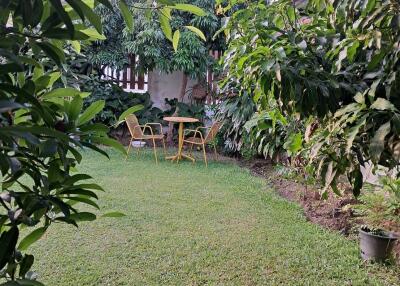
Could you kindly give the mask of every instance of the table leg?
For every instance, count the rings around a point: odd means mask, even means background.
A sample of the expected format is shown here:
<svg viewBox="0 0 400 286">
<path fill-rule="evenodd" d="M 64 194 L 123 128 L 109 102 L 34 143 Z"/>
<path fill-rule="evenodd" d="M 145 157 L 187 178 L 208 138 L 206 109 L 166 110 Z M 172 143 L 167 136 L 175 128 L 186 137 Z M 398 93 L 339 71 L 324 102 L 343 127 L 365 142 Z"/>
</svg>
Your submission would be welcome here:
<svg viewBox="0 0 400 286">
<path fill-rule="evenodd" d="M 183 122 L 181 122 L 179 123 L 178 136 L 178 156 L 177 160 L 179 161 L 182 157 L 183 141 L 184 137 L 183 139 Z"/>
<path fill-rule="evenodd" d="M 192 161 L 193 162 L 195 162 L 195 159 L 190 156 L 183 154 L 183 147 L 184 141 L 183 143 L 184 137 L 184 126 L 183 122 L 179 122 L 178 137 L 178 153 L 175 155 L 166 157 L 167 160 L 170 160 L 178 162 L 183 158 L 185 158 Z"/>
</svg>

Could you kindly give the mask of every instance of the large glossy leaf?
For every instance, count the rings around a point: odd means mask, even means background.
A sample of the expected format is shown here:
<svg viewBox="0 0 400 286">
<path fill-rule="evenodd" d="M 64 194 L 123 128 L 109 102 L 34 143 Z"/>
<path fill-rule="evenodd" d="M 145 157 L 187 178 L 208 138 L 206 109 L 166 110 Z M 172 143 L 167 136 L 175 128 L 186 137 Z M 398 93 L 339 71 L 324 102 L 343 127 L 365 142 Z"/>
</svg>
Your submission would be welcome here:
<svg viewBox="0 0 400 286">
<path fill-rule="evenodd" d="M 80 91 L 74 88 L 66 87 L 68 88 L 60 88 L 54 89 L 49 92 L 42 95 L 43 98 L 51 98 L 58 97 L 56 98 L 73 97 L 78 96 L 82 93 Z"/>
<path fill-rule="evenodd" d="M 71 214 L 69 217 L 69 219 L 71 219 L 77 222 L 84 221 L 94 221 L 96 219 L 96 215 L 92 213 L 86 212 L 78 212 L 80 213 Z"/>
<path fill-rule="evenodd" d="M 93 137 L 92 139 L 93 143 L 103 144 L 109 146 L 110 146 L 118 150 L 124 154 L 126 153 L 126 151 L 123 145 L 116 140 L 106 137 Z"/>
<path fill-rule="evenodd" d="M 18 248 L 20 251 L 24 251 L 28 249 L 30 245 L 31 245 L 41 238 L 43 236 L 47 229 L 46 227 L 40 227 L 32 232 L 22 239 L 18 246 Z"/>
<path fill-rule="evenodd" d="M 174 33 L 173 37 L 173 41 L 172 42 L 174 50 L 177 51 L 180 37 L 180 31 L 178 30 L 177 29 Z"/>
<path fill-rule="evenodd" d="M 72 196 L 68 198 L 70 199 L 69 200 L 77 202 L 80 202 L 85 204 L 90 205 L 96 208 L 96 209 L 100 209 L 100 208 L 97 203 L 96 203 L 88 198 L 83 196 Z"/>
<path fill-rule="evenodd" d="M 133 106 L 124 111 L 119 117 L 118 120 L 120 122 L 124 121 L 126 117 L 130 114 L 136 113 L 136 112 L 141 110 L 145 107 L 142 105 L 137 105 Z"/>
<path fill-rule="evenodd" d="M 120 0 L 119 3 L 119 7 L 124 20 L 128 29 L 132 31 L 133 29 L 133 17 L 125 1 L 126 0 Z"/>
<path fill-rule="evenodd" d="M 67 28 L 72 38 L 74 31 L 74 27 L 71 20 L 69 16 L 65 10 L 61 2 L 61 0 L 49 0 L 52 5 L 53 6 L 55 11 L 63 22 L 65 23 Z"/>
<path fill-rule="evenodd" d="M 90 7 L 80 0 L 73 0 L 76 4 L 82 11 L 91 24 L 95 27 L 98 32 L 98 33 L 102 34 L 102 26 L 100 17 L 93 11 Z"/>
<path fill-rule="evenodd" d="M 10 256 L 14 251 L 17 241 L 18 241 L 19 231 L 17 227 L 12 227 L 10 230 L 6 231 L 2 231 L 0 238 L 0 269 L 4 269 L 3 268 L 7 263 L 10 257 Z"/>
<path fill-rule="evenodd" d="M 61 65 L 61 63 L 65 62 L 65 56 L 64 52 L 57 47 L 49 43 L 45 42 L 36 43 L 36 45 L 40 47 L 46 55 L 56 63 L 56 64 Z M 73 37 L 73 33 L 72 31 L 71 37 Z"/>
<path fill-rule="evenodd" d="M 26 254 L 23 259 L 20 265 L 19 276 L 20 277 L 22 278 L 26 276 L 25 275 L 30 269 L 34 262 L 34 257 L 35 256 Z"/>
<path fill-rule="evenodd" d="M 178 3 L 173 6 L 170 6 L 171 8 L 184 11 L 189 12 L 198 16 L 205 16 L 206 14 L 206 12 L 201 8 L 197 6 L 190 4 Z"/>
<path fill-rule="evenodd" d="M 79 31 L 85 34 L 91 38 L 88 39 L 92 41 L 101 40 L 105 40 L 106 38 L 105 36 L 99 33 L 98 32 L 98 31 L 92 28 L 85 28 L 87 29 L 82 29 Z"/>
<path fill-rule="evenodd" d="M 205 36 L 201 30 L 193 26 L 185 26 L 185 27 L 193 32 L 197 35 L 204 41 L 206 41 L 206 37 Z"/>
<path fill-rule="evenodd" d="M 82 125 L 88 122 L 95 117 L 97 113 L 98 113 L 104 108 L 105 102 L 104 100 L 100 100 L 91 104 L 83 113 L 79 118 L 77 124 L 79 125 L 77 126 Z"/>
<path fill-rule="evenodd" d="M 172 43 L 172 28 L 171 28 L 169 16 L 170 16 L 170 9 L 165 7 L 160 10 L 159 19 L 160 25 L 163 32 L 166 38 L 170 40 Z"/>
</svg>

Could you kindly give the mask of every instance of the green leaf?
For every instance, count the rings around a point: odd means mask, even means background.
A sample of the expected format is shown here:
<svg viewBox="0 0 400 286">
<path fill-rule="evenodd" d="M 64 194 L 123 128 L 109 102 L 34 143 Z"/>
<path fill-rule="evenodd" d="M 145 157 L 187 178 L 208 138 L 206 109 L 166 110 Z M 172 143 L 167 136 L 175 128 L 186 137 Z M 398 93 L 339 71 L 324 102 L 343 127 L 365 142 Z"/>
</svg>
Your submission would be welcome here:
<svg viewBox="0 0 400 286">
<path fill-rule="evenodd" d="M 109 212 L 104 214 L 100 217 L 108 217 L 115 218 L 122 217 L 126 216 L 126 215 L 120 212 Z"/>
<path fill-rule="evenodd" d="M 126 154 L 126 151 L 123 145 L 116 140 L 106 137 L 93 137 L 92 139 L 93 143 L 97 143 L 102 144 L 113 147 L 114 148 L 117 150 L 121 151 L 124 154 Z"/>
<path fill-rule="evenodd" d="M 12 254 L 15 250 L 15 246 L 18 240 L 19 232 L 18 228 L 13 226 L 10 230 L 6 231 L 2 231 L 0 238 L 0 269 L 2 269 L 6 265 Z"/>
<path fill-rule="evenodd" d="M 80 213 L 75 213 L 70 215 L 69 218 L 77 222 L 84 221 L 92 221 L 96 220 L 96 215 L 92 213 L 88 212 L 78 212 Z"/>
<path fill-rule="evenodd" d="M 379 127 L 371 141 L 370 145 L 370 149 L 371 157 L 374 162 L 379 162 L 379 161 L 381 154 L 385 148 L 385 138 L 389 133 L 391 129 L 391 126 L 390 121 Z"/>
<path fill-rule="evenodd" d="M 83 105 L 83 98 L 82 100 L 81 96 L 75 96 L 73 100 L 69 103 L 68 114 L 70 120 L 75 121 L 78 117 L 82 109 Z"/>
<path fill-rule="evenodd" d="M 67 28 L 69 32 L 71 37 L 73 36 L 74 32 L 74 27 L 71 20 L 69 16 L 65 10 L 61 2 L 61 0 L 49 0 L 54 8 L 55 11 L 58 15 L 61 20 L 65 23 Z"/>
<path fill-rule="evenodd" d="M 349 61 L 352 62 L 354 61 L 354 58 L 356 54 L 358 48 L 360 44 L 361 43 L 357 40 L 355 40 L 351 46 L 347 50 L 347 56 Z"/>
<path fill-rule="evenodd" d="M 189 12 L 198 16 L 205 16 L 206 14 L 206 12 L 201 8 L 197 6 L 189 4 L 184 4 L 178 3 L 173 6 L 170 6 L 170 8 L 171 8 L 184 11 Z"/>
<path fill-rule="evenodd" d="M 82 31 L 75 30 L 72 36 L 71 36 L 69 31 L 63 28 L 59 28 L 55 27 L 57 28 L 52 28 L 45 31 L 44 31 L 42 35 L 48 38 L 55 39 L 66 40 L 64 39 L 79 40 L 85 40 L 89 39 L 89 36 L 84 33 L 80 32 Z"/>
<path fill-rule="evenodd" d="M 353 185 L 353 195 L 356 197 L 358 197 L 360 194 L 361 189 L 363 185 L 363 177 L 362 173 L 360 169 L 356 169 L 353 173 L 354 180 Z"/>
<path fill-rule="evenodd" d="M 20 251 L 24 251 L 28 249 L 30 245 L 31 245 L 42 237 L 45 232 L 46 232 L 47 228 L 45 227 L 40 227 L 32 232 L 23 239 L 22 240 L 18 246 L 18 248 Z"/>
<path fill-rule="evenodd" d="M 292 134 L 289 136 L 288 140 L 284 143 L 283 147 L 287 150 L 290 156 L 297 154 L 301 149 L 302 148 L 303 140 L 302 135 L 299 131 L 298 133 Z"/>
<path fill-rule="evenodd" d="M 72 41 L 70 42 L 73 49 L 79 54 L 81 51 L 81 46 L 79 41 Z"/>
<path fill-rule="evenodd" d="M 0 73 L 3 74 L 9 73 L 20 72 L 24 71 L 24 70 L 23 66 L 16 63 L 8 63 L 6 64 L 1 64 L 0 67 Z"/>
<path fill-rule="evenodd" d="M 288 7 L 287 12 L 288 17 L 291 23 L 294 23 L 296 18 L 295 17 L 295 13 L 296 13 L 294 8 L 292 7 Z"/>
<path fill-rule="evenodd" d="M 351 149 L 352 146 L 353 148 L 353 143 L 355 138 L 359 132 L 360 128 L 365 125 L 367 116 L 363 116 L 354 127 L 350 128 L 350 129 L 347 135 L 346 142 L 346 152 L 349 153 Z"/>
<path fill-rule="evenodd" d="M 174 50 L 177 51 L 180 37 L 180 31 L 178 30 L 177 29 L 174 33 L 173 37 L 173 41 L 172 42 Z"/>
<path fill-rule="evenodd" d="M 71 97 L 80 96 L 81 92 L 78 90 L 74 88 L 66 87 L 68 88 L 60 88 L 54 89 L 49 92 L 42 95 L 42 98 L 58 98 Z"/>
<path fill-rule="evenodd" d="M 92 206 L 96 208 L 96 209 L 100 209 L 100 208 L 97 203 L 96 203 L 88 198 L 81 196 L 83 197 L 80 196 L 76 197 L 69 197 L 69 198 L 70 201 L 74 201 L 84 203 Z"/>
<path fill-rule="evenodd" d="M 98 197 L 96 193 L 92 191 L 83 189 L 73 189 L 71 190 L 64 190 L 60 192 L 60 194 L 65 195 L 75 195 L 91 197 L 91 198 L 98 199 Z M 69 214 L 65 212 L 64 211 L 65 216 L 69 216 Z M 69 200 L 69 197 L 68 198 Z"/>
<path fill-rule="evenodd" d="M 34 262 L 34 257 L 35 256 L 26 254 L 22 260 L 21 265 L 20 263 L 19 277 L 25 277 L 25 275 L 30 269 Z"/>
<path fill-rule="evenodd" d="M 83 29 L 79 31 L 89 36 L 90 38 L 88 39 L 92 41 L 101 40 L 105 40 L 106 38 L 105 36 L 99 33 L 98 32 L 96 29 L 90 28 L 86 28 L 88 29 Z"/>
<path fill-rule="evenodd" d="M 95 117 L 97 113 L 98 113 L 103 109 L 105 105 L 105 101 L 104 100 L 100 100 L 91 104 L 83 113 L 79 118 L 78 121 L 78 126 L 88 122 Z"/>
<path fill-rule="evenodd" d="M 92 8 L 91 8 L 83 2 L 79 0 L 75 0 L 77 1 L 74 1 L 79 7 L 85 15 L 86 17 L 89 21 L 95 28 L 98 32 L 98 33 L 102 34 L 102 26 L 100 17 L 95 13 L 93 12 Z"/>
<path fill-rule="evenodd" d="M 367 14 L 372 11 L 372 8 L 373 10 L 376 4 L 376 0 L 368 0 L 368 2 L 365 9 L 365 13 Z"/>
<path fill-rule="evenodd" d="M 129 30 L 132 31 L 133 29 L 133 17 L 127 5 L 124 0 L 120 0 L 119 3 L 119 7 L 124 20 Z"/>
<path fill-rule="evenodd" d="M 385 56 L 386 56 L 387 52 L 388 51 L 382 51 L 379 53 L 374 55 L 366 68 L 370 71 L 376 68 L 380 63 Z"/>
<path fill-rule="evenodd" d="M 193 26 L 185 26 L 186 28 L 190 30 L 196 34 L 204 41 L 206 41 L 206 37 L 205 36 L 201 30 Z"/>
<path fill-rule="evenodd" d="M 164 7 L 164 8 L 161 9 L 161 13 L 159 15 L 159 19 L 161 28 L 166 38 L 172 42 L 172 29 L 170 25 L 170 21 L 168 17 L 167 18 L 168 13 L 166 12 L 170 11 L 169 9 Z"/>
<path fill-rule="evenodd" d="M 145 107 L 142 105 L 137 105 L 133 106 L 124 111 L 119 117 L 118 121 L 121 122 L 123 122 L 127 116 L 136 112 L 143 109 Z"/>
<path fill-rule="evenodd" d="M 40 47 L 47 56 L 51 59 L 58 65 L 60 65 L 65 62 L 65 55 L 63 51 L 56 47 L 56 46 L 46 42 L 45 42 L 36 43 L 36 45 Z"/>
</svg>

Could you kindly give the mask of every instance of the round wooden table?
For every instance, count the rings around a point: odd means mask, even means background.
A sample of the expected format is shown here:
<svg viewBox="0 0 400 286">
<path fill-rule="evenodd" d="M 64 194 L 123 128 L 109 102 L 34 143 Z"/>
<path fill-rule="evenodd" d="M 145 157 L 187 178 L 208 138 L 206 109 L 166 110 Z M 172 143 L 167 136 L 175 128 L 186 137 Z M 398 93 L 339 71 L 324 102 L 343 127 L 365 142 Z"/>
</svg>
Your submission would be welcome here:
<svg viewBox="0 0 400 286">
<path fill-rule="evenodd" d="M 195 118 L 185 117 L 164 117 L 163 119 L 166 121 L 175 123 L 179 123 L 178 136 L 178 152 L 176 155 L 172 156 L 166 157 L 167 160 L 172 160 L 172 161 L 176 160 L 177 162 L 183 158 L 189 159 L 193 162 L 196 160 L 190 156 L 186 155 L 182 153 L 183 146 L 184 132 L 184 123 L 194 123 L 199 121 L 199 120 Z"/>
</svg>

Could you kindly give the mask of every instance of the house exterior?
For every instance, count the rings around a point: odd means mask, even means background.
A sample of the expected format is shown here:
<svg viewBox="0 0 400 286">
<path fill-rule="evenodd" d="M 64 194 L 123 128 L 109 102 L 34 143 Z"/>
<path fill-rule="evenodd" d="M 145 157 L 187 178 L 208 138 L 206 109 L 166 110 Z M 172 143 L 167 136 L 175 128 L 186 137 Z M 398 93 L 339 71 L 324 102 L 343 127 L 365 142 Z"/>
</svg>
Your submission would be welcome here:
<svg viewBox="0 0 400 286">
<path fill-rule="evenodd" d="M 102 67 L 103 75 L 101 79 L 112 80 L 124 89 L 125 91 L 138 93 L 143 92 L 148 92 L 150 95 L 154 106 L 164 110 L 168 109 L 170 107 L 165 104 L 165 99 L 169 99 L 178 98 L 180 92 L 183 76 L 183 71 L 175 71 L 168 74 L 158 70 L 154 70 L 143 74 L 139 74 L 134 70 L 138 63 L 138 57 L 130 56 L 130 65 L 119 71 L 106 66 Z M 207 74 L 207 83 L 212 89 L 215 86 L 213 73 L 210 70 Z M 189 79 L 186 89 L 188 92 L 191 88 L 199 82 L 195 79 Z M 210 51 L 210 55 L 217 59 L 222 55 L 222 51 Z M 191 99 L 186 96 L 183 100 L 188 103 Z"/>
</svg>

